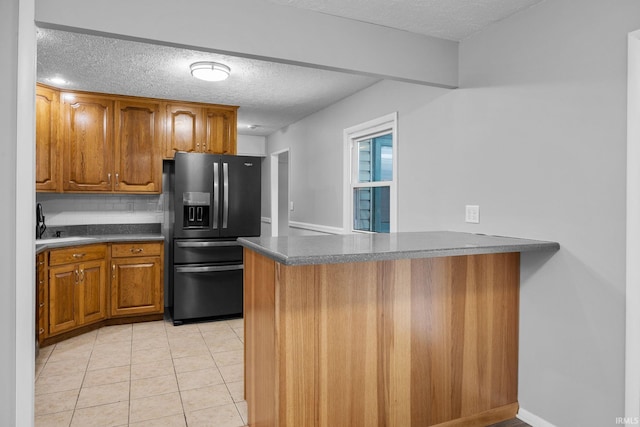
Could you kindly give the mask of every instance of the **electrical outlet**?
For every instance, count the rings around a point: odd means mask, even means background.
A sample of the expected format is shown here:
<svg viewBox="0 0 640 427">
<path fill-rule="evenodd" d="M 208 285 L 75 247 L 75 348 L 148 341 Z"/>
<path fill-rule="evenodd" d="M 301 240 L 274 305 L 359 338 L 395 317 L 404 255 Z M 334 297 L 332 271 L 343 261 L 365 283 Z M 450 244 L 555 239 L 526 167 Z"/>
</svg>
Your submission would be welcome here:
<svg viewBox="0 0 640 427">
<path fill-rule="evenodd" d="M 292 201 L 290 201 L 290 211 L 294 211 L 294 202 Z"/>
<path fill-rule="evenodd" d="M 465 221 L 468 223 L 478 223 L 480 222 L 479 213 L 479 205 L 466 205 L 465 208 Z"/>
</svg>

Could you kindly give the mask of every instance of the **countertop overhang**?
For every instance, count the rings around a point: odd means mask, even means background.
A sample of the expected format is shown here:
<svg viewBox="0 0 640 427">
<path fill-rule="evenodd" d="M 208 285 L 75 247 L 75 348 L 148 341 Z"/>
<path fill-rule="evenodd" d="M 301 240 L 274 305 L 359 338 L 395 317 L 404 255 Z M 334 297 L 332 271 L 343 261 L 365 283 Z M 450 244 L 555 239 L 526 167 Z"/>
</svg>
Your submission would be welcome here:
<svg viewBox="0 0 640 427">
<path fill-rule="evenodd" d="M 339 235 L 298 236 L 276 237 L 257 237 L 239 238 L 238 242 L 243 246 L 285 265 L 308 265 L 423 258 L 499 253 L 538 251 L 557 251 L 560 247 L 559 243 L 554 242 L 460 232 L 444 231 L 424 232 L 374 233 L 360 233 Z"/>
<path fill-rule="evenodd" d="M 76 246 L 100 243 L 136 242 L 147 241 L 164 241 L 163 235 L 159 234 L 114 234 L 110 235 L 102 235 L 80 236 L 74 237 L 72 241 L 67 238 L 56 238 L 46 239 L 46 243 L 41 243 L 41 241 L 37 239 L 35 240 L 36 248 L 36 254 L 48 250 Z"/>
</svg>

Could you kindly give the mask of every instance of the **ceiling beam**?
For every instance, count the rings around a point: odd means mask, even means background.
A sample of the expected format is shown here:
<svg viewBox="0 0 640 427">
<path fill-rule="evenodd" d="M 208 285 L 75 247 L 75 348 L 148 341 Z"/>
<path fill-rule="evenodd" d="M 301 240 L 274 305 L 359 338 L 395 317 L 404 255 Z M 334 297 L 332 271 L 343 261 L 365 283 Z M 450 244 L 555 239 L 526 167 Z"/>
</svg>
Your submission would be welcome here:
<svg viewBox="0 0 640 427">
<path fill-rule="evenodd" d="M 292 7 L 277 5 L 264 0 L 192 0 L 185 2 L 170 0 L 113 0 L 102 2 L 89 2 L 85 0 L 36 0 L 36 24 L 41 26 L 207 51 L 338 71 L 355 73 L 439 87 L 454 88 L 458 86 L 458 42 L 450 41 Z"/>
</svg>

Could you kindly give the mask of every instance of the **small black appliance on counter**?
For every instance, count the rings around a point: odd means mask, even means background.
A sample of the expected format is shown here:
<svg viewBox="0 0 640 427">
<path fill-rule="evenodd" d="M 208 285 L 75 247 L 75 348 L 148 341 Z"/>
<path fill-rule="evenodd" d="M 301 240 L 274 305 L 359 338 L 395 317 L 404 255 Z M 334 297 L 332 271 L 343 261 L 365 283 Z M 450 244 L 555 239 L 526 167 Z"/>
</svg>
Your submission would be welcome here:
<svg viewBox="0 0 640 427">
<path fill-rule="evenodd" d="M 42 238 L 47 227 L 46 228 L 45 221 L 45 217 L 43 213 L 43 208 L 41 204 L 37 202 L 36 207 L 36 239 L 40 239 Z"/>
</svg>

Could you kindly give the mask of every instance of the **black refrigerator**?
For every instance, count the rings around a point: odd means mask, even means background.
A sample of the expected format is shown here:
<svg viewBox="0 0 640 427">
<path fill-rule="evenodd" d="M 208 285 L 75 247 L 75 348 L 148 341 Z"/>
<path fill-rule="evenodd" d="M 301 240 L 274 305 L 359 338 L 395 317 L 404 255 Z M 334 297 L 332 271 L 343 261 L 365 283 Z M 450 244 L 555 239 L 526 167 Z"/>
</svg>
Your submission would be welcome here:
<svg viewBox="0 0 640 427">
<path fill-rule="evenodd" d="M 169 285 L 169 306 L 174 325 L 179 325 L 185 321 L 239 317 L 243 315 L 243 250 L 236 242 L 237 237 L 260 236 L 261 178 L 261 159 L 256 157 L 219 155 L 180 152 L 175 155 L 172 198 L 173 202 L 173 245 L 170 257 L 171 279 Z"/>
</svg>

